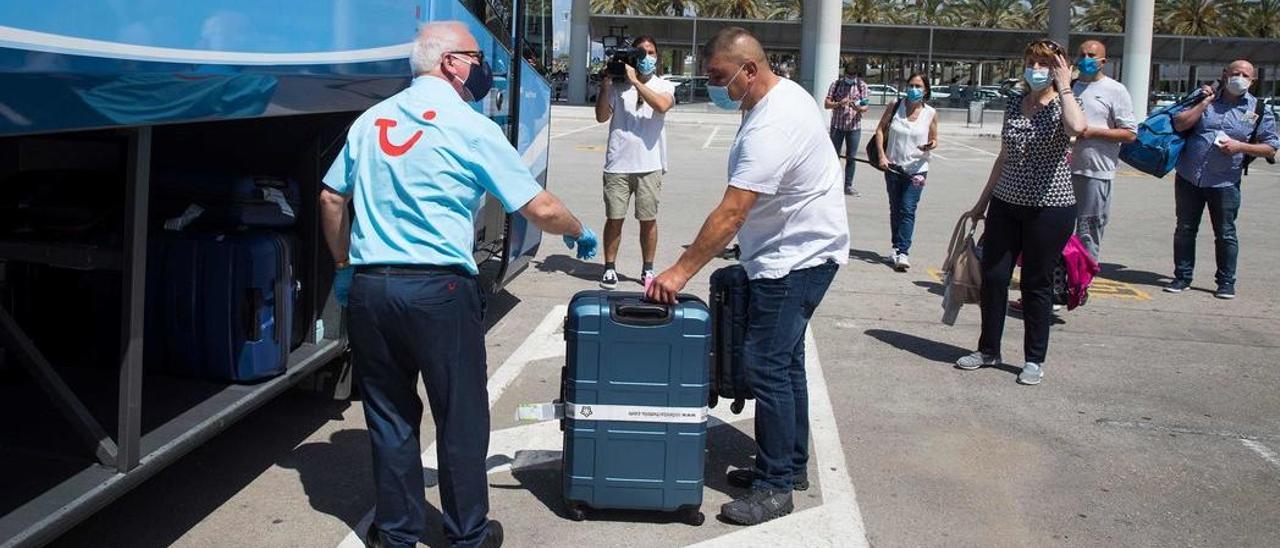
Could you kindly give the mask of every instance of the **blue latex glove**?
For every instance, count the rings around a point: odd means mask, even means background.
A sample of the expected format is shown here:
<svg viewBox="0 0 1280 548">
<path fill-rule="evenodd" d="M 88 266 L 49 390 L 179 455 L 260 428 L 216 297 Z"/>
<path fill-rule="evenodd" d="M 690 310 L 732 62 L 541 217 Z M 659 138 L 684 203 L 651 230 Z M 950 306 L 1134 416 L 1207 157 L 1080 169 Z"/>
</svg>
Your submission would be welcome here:
<svg viewBox="0 0 1280 548">
<path fill-rule="evenodd" d="M 346 266 L 335 271 L 333 290 L 338 303 L 341 307 L 347 307 L 349 295 L 355 271 L 353 266 Z"/>
<path fill-rule="evenodd" d="M 588 260 L 596 257 L 596 250 L 598 246 L 598 240 L 596 235 L 591 229 L 584 226 L 581 235 L 576 239 L 568 235 L 563 235 L 563 240 L 565 244 L 569 249 L 574 249 L 577 245 L 577 258 L 581 260 Z"/>
</svg>

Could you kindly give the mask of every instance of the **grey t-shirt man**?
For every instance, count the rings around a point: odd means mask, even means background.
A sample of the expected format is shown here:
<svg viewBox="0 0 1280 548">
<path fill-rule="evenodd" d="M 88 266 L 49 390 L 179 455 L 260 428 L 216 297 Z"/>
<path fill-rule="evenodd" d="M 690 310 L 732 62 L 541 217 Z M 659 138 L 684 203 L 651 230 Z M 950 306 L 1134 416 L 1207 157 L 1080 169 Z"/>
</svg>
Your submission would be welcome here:
<svg viewBox="0 0 1280 548">
<path fill-rule="evenodd" d="M 1123 128 L 1136 131 L 1138 125 L 1128 91 L 1119 81 L 1103 76 L 1092 82 L 1079 80 L 1072 86 L 1075 94 L 1082 102 L 1089 127 Z M 1103 180 L 1114 180 L 1120 147 L 1120 143 L 1097 138 L 1077 140 L 1074 146 L 1071 167 L 1072 174 Z"/>
</svg>

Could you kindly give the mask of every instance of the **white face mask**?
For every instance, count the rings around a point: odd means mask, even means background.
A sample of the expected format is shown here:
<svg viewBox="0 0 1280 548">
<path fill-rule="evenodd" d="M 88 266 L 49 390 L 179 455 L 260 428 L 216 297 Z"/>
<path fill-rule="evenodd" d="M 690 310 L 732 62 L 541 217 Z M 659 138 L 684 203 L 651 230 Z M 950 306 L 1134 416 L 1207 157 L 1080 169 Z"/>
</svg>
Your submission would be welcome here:
<svg viewBox="0 0 1280 548">
<path fill-rule="evenodd" d="M 1233 76 L 1228 79 L 1227 86 L 1227 90 L 1234 95 L 1243 95 L 1251 85 L 1251 79 L 1243 76 Z"/>
</svg>

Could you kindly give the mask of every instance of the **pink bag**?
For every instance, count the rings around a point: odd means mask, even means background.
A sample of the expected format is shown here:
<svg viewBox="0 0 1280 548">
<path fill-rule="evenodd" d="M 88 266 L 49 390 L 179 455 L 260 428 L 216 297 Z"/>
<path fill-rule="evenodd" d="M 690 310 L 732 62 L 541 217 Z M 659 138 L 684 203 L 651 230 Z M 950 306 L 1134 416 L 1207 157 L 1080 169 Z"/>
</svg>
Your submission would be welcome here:
<svg viewBox="0 0 1280 548">
<path fill-rule="evenodd" d="M 1066 265 L 1068 286 L 1068 311 L 1086 303 L 1088 298 L 1088 288 L 1094 278 L 1100 271 L 1100 266 L 1093 258 L 1076 235 L 1072 233 L 1063 251 L 1063 259 Z"/>
</svg>

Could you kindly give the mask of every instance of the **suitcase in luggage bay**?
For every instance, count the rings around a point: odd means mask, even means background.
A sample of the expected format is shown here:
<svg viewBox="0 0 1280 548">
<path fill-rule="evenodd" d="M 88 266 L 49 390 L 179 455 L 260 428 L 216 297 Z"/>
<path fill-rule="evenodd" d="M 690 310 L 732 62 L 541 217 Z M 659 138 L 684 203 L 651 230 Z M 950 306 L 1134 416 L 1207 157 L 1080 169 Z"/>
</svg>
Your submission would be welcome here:
<svg viewBox="0 0 1280 548">
<path fill-rule="evenodd" d="M 748 275 L 741 265 L 732 265 L 715 271 L 710 275 L 712 332 L 712 365 L 710 406 L 714 408 L 720 398 L 732 400 L 731 411 L 736 414 L 741 412 L 745 405 L 745 400 L 754 398 L 746 377 L 743 355 L 743 346 L 747 324 L 747 313 L 749 304 Z"/>
<path fill-rule="evenodd" d="M 679 304 L 672 306 L 642 302 L 640 293 L 583 291 L 572 298 L 566 320 L 567 359 L 562 376 L 561 398 L 564 405 L 563 487 L 570 518 L 584 520 L 587 508 L 680 511 L 687 522 L 699 526 L 705 517 L 699 511 L 703 495 L 706 436 L 710 315 L 704 303 L 695 297 L 681 296 Z"/>
<path fill-rule="evenodd" d="M 156 175 L 157 215 L 166 218 L 182 215 L 189 205 L 197 205 L 205 210 L 190 226 L 219 230 L 241 227 L 287 227 L 295 225 L 300 203 L 300 191 L 296 181 L 276 177 L 192 172 L 163 172 Z"/>
<path fill-rule="evenodd" d="M 272 232 L 254 232 L 195 234 L 162 232 L 154 244 L 148 302 L 150 360 L 159 360 L 165 370 L 176 375 L 237 382 L 253 382 L 281 374 L 285 370 L 291 346 L 296 291 L 291 258 L 292 249 L 288 237 Z"/>
</svg>

